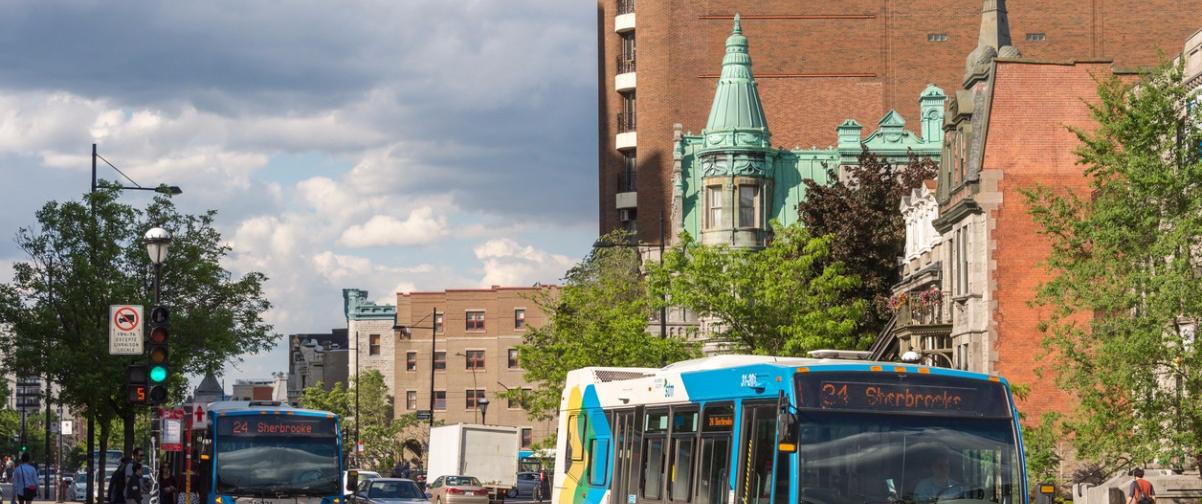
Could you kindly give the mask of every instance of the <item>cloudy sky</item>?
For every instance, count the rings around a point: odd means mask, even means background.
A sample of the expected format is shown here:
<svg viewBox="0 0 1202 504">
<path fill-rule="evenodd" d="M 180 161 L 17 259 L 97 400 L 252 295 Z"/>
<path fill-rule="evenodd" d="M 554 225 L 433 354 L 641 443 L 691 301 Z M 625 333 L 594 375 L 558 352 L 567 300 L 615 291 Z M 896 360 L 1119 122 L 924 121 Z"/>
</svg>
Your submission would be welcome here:
<svg viewBox="0 0 1202 504">
<path fill-rule="evenodd" d="M 79 198 L 88 189 L 91 145 L 143 186 L 169 182 L 185 189 L 176 202 L 187 211 L 219 210 L 219 228 L 235 249 L 227 267 L 236 273 L 261 270 L 270 277 L 266 290 L 275 308 L 265 316 L 281 334 L 325 331 L 342 325 L 340 288 L 366 288 L 377 301 L 389 301 L 394 292 L 553 282 L 586 251 L 596 234 L 596 104 L 595 7 L 588 2 L 559 0 L 239 1 L 137 2 L 0 0 L 0 220 L 0 282 L 10 279 L 12 262 L 23 259 L 10 238 L 46 200 Z M 264 377 L 288 367 L 280 347 L 226 369 L 226 378 Z M 135 192 L 122 197 L 143 206 L 148 197 Z M 101 169 L 102 178 L 116 179 L 115 171 Z"/>
</svg>

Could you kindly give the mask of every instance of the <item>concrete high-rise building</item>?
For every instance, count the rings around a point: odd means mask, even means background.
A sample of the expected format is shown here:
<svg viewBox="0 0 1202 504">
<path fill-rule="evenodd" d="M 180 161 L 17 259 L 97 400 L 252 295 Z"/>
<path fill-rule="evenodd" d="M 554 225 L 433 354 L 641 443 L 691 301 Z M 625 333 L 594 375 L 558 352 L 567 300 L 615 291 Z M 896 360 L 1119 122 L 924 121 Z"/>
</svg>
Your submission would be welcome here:
<svg viewBox="0 0 1202 504">
<path fill-rule="evenodd" d="M 817 0 L 599 0 L 597 4 L 599 99 L 599 226 L 602 233 L 623 226 L 636 229 L 643 242 L 658 243 L 660 216 L 670 232 L 674 123 L 681 123 L 685 132 L 704 129 L 721 69 L 720 65 L 734 15 L 740 12 L 743 32 L 755 39 L 756 78 L 764 111 L 771 117 L 772 146 L 828 147 L 839 143 L 832 127 L 850 118 L 861 124 L 873 124 L 892 109 L 919 125 L 920 96 L 930 83 L 944 90 L 962 89 L 966 56 L 977 47 L 983 3 L 973 0 L 920 0 L 909 2 L 874 0 L 821 1 Z M 1109 59 L 1119 69 L 1151 66 L 1159 62 L 1159 54 L 1177 54 L 1184 38 L 1195 31 L 1202 0 L 1079 1 L 1023 0 L 1009 2 L 1009 31 L 1025 57 L 1032 60 Z M 988 0 L 985 11 L 997 5 Z"/>
</svg>

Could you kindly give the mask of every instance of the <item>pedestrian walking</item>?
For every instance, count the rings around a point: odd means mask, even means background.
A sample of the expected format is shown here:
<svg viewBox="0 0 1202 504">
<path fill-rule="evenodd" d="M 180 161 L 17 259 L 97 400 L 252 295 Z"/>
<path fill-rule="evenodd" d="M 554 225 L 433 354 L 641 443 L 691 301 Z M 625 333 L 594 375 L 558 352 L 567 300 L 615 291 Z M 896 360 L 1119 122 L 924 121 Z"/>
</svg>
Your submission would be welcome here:
<svg viewBox="0 0 1202 504">
<path fill-rule="evenodd" d="M 1129 498 L 1127 504 L 1156 504 L 1156 496 L 1154 487 L 1151 483 L 1143 478 L 1145 474 L 1142 468 L 1137 468 L 1132 471 L 1132 475 L 1135 476 L 1135 480 L 1130 485 L 1128 491 Z"/>
<path fill-rule="evenodd" d="M 4 461 L 4 465 L 3 476 L 5 482 L 11 482 L 14 470 L 15 465 L 12 456 L 5 456 Z"/>
<path fill-rule="evenodd" d="M 38 491 L 37 475 L 37 471 L 30 462 L 30 457 L 29 453 L 22 453 L 20 460 L 20 465 L 15 468 L 13 474 L 13 490 L 17 501 L 21 504 L 30 504 L 37 495 Z"/>
<path fill-rule="evenodd" d="M 143 489 L 142 482 L 143 466 L 139 463 L 135 462 L 131 468 L 131 474 L 125 484 L 124 492 L 125 504 L 142 504 L 142 499 Z"/>
</svg>

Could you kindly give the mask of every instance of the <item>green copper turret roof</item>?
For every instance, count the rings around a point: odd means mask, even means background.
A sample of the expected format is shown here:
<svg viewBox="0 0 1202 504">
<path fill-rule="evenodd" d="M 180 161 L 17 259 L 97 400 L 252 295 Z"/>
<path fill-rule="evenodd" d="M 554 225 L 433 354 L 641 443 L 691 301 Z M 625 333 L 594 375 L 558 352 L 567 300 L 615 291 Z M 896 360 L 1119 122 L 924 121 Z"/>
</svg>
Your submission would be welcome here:
<svg viewBox="0 0 1202 504">
<path fill-rule="evenodd" d="M 770 147 L 770 135 L 756 84 L 752 72 L 747 39 L 741 31 L 740 17 L 736 13 L 731 34 L 726 40 L 721 72 L 711 109 L 703 135 L 706 139 L 707 148 L 736 147 Z"/>
</svg>

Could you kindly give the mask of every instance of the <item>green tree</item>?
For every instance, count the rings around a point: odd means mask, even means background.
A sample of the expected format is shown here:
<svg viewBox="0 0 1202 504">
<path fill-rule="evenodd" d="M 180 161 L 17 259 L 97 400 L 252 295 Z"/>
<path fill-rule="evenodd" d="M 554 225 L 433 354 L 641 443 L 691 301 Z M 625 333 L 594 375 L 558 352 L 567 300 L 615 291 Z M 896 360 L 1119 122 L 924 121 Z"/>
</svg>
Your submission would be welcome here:
<svg viewBox="0 0 1202 504">
<path fill-rule="evenodd" d="M 637 250 L 630 246 L 630 236 L 618 231 L 600 239 L 606 246 L 594 248 L 586 258 L 567 272 L 561 289 L 542 289 L 532 299 L 548 316 L 548 322 L 540 327 L 529 327 L 519 348 L 524 376 L 535 387 L 528 395 L 519 389 L 509 389 L 498 396 L 518 400 L 534 418 L 545 419 L 554 416 L 558 409 L 567 374 L 571 370 L 591 366 L 655 367 L 698 355 L 694 346 L 679 338 L 663 338 L 647 331 L 654 301 L 649 297 Z"/>
<path fill-rule="evenodd" d="M 141 238 L 147 229 L 159 225 L 172 233 L 171 255 L 163 269 L 162 302 L 172 308 L 172 366 L 175 372 L 170 383 L 175 398 L 182 398 L 186 385 L 185 374 L 219 370 L 225 363 L 239 360 L 240 355 L 269 349 L 276 338 L 260 315 L 270 307 L 261 290 L 266 276 L 255 272 L 236 278 L 221 265 L 231 250 L 213 226 L 215 211 L 191 216 L 178 212 L 168 197 L 158 197 L 143 211 L 117 201 L 117 190 L 105 187 L 81 201 L 48 202 L 35 214 L 36 224 L 19 230 L 14 240 L 29 258 L 15 264 L 13 282 L 0 285 L 0 323 L 10 326 L 0 343 L 11 351 L 4 353 L 4 367 L 22 374 L 47 375 L 61 387 L 59 399 L 81 411 L 98 425 L 101 454 L 106 447 L 113 419 L 124 419 L 128 441 L 132 442 L 135 408 L 127 403 L 125 386 L 126 366 L 145 358 L 108 355 L 108 305 L 122 303 L 151 305 L 153 272 Z"/>
<path fill-rule="evenodd" d="M 359 378 L 352 378 L 351 385 L 348 389 L 339 381 L 327 391 L 321 383 L 303 389 L 299 403 L 302 407 L 327 411 L 338 414 L 342 420 L 345 455 L 351 457 L 354 447 L 353 438 L 357 427 L 360 441 L 364 444 L 364 451 L 355 459 L 359 468 L 386 471 L 402 458 L 406 443 L 414 438 L 412 430 L 417 424 L 416 415 L 410 414 L 394 417 L 394 406 L 383 376 L 378 369 L 361 372 Z M 358 411 L 356 416 L 356 389 L 358 393 Z"/>
<path fill-rule="evenodd" d="M 775 235 L 766 247 L 757 251 L 699 244 L 686 233 L 682 234 L 680 244 L 666 251 L 662 262 L 649 266 L 650 287 L 656 298 L 676 306 L 682 306 L 704 317 L 714 317 L 720 321 L 714 337 L 732 346 L 734 351 L 776 355 L 804 355 L 806 351 L 824 348 L 864 348 L 871 340 L 857 338 L 857 323 L 865 314 L 866 302 L 849 298 L 849 293 L 861 284 L 858 278 L 846 272 L 841 262 L 831 260 L 831 237 L 812 237 L 804 226 L 795 224 L 787 227 L 775 226 Z"/>
<path fill-rule="evenodd" d="M 845 166 L 841 175 L 837 169 L 828 169 L 829 184 L 820 184 L 806 179 L 805 200 L 798 205 L 800 221 L 816 236 L 832 235 L 834 239 L 830 243 L 830 260 L 842 263 L 847 274 L 859 277 L 860 284 L 843 292 L 843 303 L 866 299 L 870 305 L 860 320 L 854 347 L 865 347 L 863 340 L 873 340 L 892 315 L 888 302 L 892 286 L 901 280 L 896 259 L 904 254 L 905 238 L 905 224 L 899 208 L 902 198 L 936 174 L 937 163 L 912 156 L 905 164 L 893 164 L 864 150 L 860 155 L 857 165 Z"/>
<path fill-rule="evenodd" d="M 1060 188 L 1040 186 L 1026 191 L 1032 215 L 1052 244 L 1047 264 L 1053 276 L 1039 290 L 1037 301 L 1049 310 L 1043 326 L 1058 385 L 1080 399 L 1076 413 L 1065 421 L 1077 449 L 1084 457 L 1102 459 L 1106 464 L 1158 462 L 1175 466 L 1202 466 L 1202 403 L 1196 395 L 1202 388 L 1202 350 L 1195 340 L 1194 327 L 1202 315 L 1202 250 L 1202 164 L 1199 160 L 1199 115 L 1188 107 L 1197 97 L 1182 84 L 1182 68 L 1165 66 L 1132 87 L 1113 77 L 1098 84 L 1099 102 L 1089 107 L 1097 129 L 1075 131 L 1082 143 L 1077 153 L 1089 181 L 1089 196 Z"/>
</svg>

